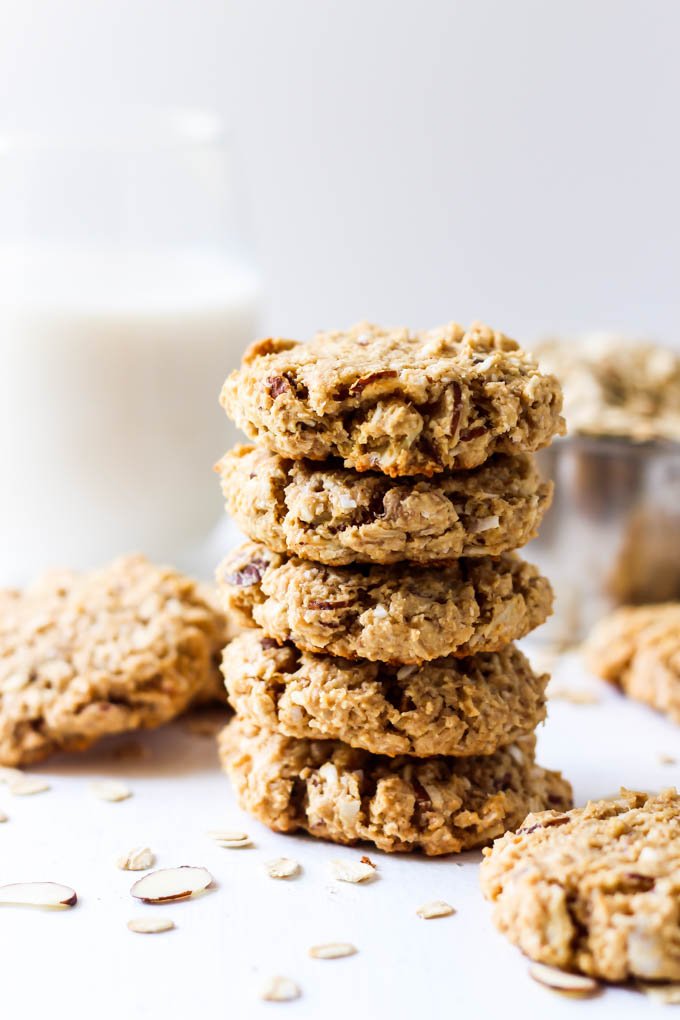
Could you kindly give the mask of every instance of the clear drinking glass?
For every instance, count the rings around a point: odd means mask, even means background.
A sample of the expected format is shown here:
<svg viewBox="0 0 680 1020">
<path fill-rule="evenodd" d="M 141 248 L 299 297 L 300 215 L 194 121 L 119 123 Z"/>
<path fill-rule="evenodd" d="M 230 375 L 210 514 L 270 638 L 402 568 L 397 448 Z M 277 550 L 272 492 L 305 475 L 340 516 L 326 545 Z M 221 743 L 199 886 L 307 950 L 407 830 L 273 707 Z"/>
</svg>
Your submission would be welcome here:
<svg viewBox="0 0 680 1020">
<path fill-rule="evenodd" d="M 217 399 L 222 382 L 256 332 L 259 284 L 245 241 L 242 197 L 235 181 L 232 155 L 217 117 L 198 111 L 120 111 L 92 120 L 76 118 L 0 134 L 0 578 L 0 584 L 20 583 L 52 564 L 89 568 L 130 550 L 189 567 L 223 509 L 212 466 L 230 442 L 230 427 Z"/>
</svg>

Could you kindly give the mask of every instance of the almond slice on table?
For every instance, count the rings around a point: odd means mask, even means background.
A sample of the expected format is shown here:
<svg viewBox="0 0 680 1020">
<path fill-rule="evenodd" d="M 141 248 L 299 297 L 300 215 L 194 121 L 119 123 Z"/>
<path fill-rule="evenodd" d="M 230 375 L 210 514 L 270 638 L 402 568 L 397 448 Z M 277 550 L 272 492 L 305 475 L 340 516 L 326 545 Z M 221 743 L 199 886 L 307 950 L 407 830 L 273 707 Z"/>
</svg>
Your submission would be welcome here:
<svg viewBox="0 0 680 1020">
<path fill-rule="evenodd" d="M 49 908 L 72 907 L 78 902 L 76 892 L 71 888 L 61 884 L 50 882 L 30 882 L 28 883 L 15 883 L 0 887 L 0 904 L 28 905 Z"/>
<path fill-rule="evenodd" d="M 424 904 L 416 910 L 416 914 L 422 918 L 427 919 L 449 916 L 455 912 L 454 908 L 449 904 L 443 901 L 432 901 Z"/>
<path fill-rule="evenodd" d="M 252 846 L 252 841 L 248 834 L 240 831 L 224 830 L 212 830 L 206 834 L 223 848 L 243 848 Z"/>
<path fill-rule="evenodd" d="M 340 958 L 356 954 L 358 950 L 352 944 L 346 943 L 329 943 L 311 947 L 308 951 L 310 957 L 318 959 L 333 959 Z"/>
<path fill-rule="evenodd" d="M 551 699 L 562 700 L 577 705 L 593 705 L 599 703 L 600 699 L 596 692 L 586 689 L 555 684 L 548 687 L 547 692 L 547 697 Z"/>
<path fill-rule="evenodd" d="M 17 796 L 32 795 L 44 792 L 50 789 L 50 785 L 42 777 L 26 775 L 20 772 L 17 777 L 12 777 L 7 779 L 8 788 L 11 794 Z"/>
<path fill-rule="evenodd" d="M 153 852 L 147 847 L 137 847 L 119 856 L 116 861 L 116 865 L 120 870 L 137 871 L 146 870 L 154 865 L 155 859 Z"/>
<path fill-rule="evenodd" d="M 132 796 L 132 792 L 123 782 L 116 780 L 101 780 L 90 783 L 90 790 L 93 795 L 99 799 L 109 802 L 120 802 Z"/>
<path fill-rule="evenodd" d="M 204 867 L 184 866 L 174 868 L 162 869 L 148 874 L 134 883 L 130 891 L 132 896 L 146 903 L 157 903 L 168 902 L 189 897 L 204 891 L 213 881 L 212 875 Z"/>
<path fill-rule="evenodd" d="M 534 963 L 529 968 L 529 974 L 537 982 L 557 991 L 585 994 L 591 994 L 598 990 L 600 986 L 596 980 L 586 975 L 569 972 L 540 963 Z"/>
<path fill-rule="evenodd" d="M 265 866 L 268 876 L 275 879 L 284 879 L 298 874 L 300 870 L 300 865 L 295 859 L 279 858 L 265 862 Z"/>
<path fill-rule="evenodd" d="M 128 929 L 134 932 L 146 934 L 159 933 L 174 929 L 175 926 L 173 920 L 157 917 L 150 917 L 130 920 L 127 925 Z"/>
<path fill-rule="evenodd" d="M 8 816 L 1 809 L 0 811 L 0 823 L 3 823 L 8 821 Z"/>
<path fill-rule="evenodd" d="M 336 880 L 356 884 L 374 878 L 376 869 L 373 865 L 362 861 L 346 860 L 335 859 L 330 862 L 332 875 Z"/>
<path fill-rule="evenodd" d="M 301 992 L 297 984 L 289 978 L 279 976 L 275 976 L 268 979 L 265 983 L 260 994 L 261 999 L 268 1001 L 291 1001 L 300 997 Z"/>
</svg>

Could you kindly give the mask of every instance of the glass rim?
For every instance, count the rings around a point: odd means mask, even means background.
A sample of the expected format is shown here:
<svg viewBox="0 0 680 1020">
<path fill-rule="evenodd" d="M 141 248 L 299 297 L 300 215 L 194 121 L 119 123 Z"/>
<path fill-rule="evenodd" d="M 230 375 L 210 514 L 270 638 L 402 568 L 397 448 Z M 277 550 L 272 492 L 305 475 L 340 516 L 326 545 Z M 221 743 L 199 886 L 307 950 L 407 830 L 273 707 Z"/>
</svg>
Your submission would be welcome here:
<svg viewBox="0 0 680 1020">
<path fill-rule="evenodd" d="M 103 108 L 64 111 L 41 115 L 38 121 L 20 122 L 16 125 L 0 122 L 0 156 L 9 153 L 35 153 L 60 150 L 130 150 L 168 148 L 191 148 L 224 144 L 227 139 L 223 120 L 216 111 L 199 107 L 122 105 Z"/>
</svg>

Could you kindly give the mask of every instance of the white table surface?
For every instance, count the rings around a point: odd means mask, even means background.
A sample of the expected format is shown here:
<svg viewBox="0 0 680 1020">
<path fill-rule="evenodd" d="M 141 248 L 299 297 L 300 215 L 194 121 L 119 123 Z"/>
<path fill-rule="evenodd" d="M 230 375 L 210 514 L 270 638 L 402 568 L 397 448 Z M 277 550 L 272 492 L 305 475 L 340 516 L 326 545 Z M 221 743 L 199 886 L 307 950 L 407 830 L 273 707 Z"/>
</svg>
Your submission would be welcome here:
<svg viewBox="0 0 680 1020">
<path fill-rule="evenodd" d="M 407 1018 L 423 1016 L 497 1018 L 513 1011 L 524 1019 L 605 1016 L 621 1019 L 664 1008 L 635 992 L 610 988 L 593 1000 L 568 1000 L 537 985 L 527 976 L 527 960 L 492 928 L 489 906 L 478 891 L 478 853 L 436 859 L 338 847 L 308 838 L 274 834 L 241 812 L 217 763 L 214 739 L 188 733 L 184 723 L 141 737 L 150 754 L 145 760 L 118 760 L 111 751 L 123 741 L 111 741 L 85 754 L 56 757 L 35 770 L 49 779 L 51 790 L 31 797 L 14 797 L 0 785 L 0 806 L 10 817 L 0 828 L 0 881 L 51 880 L 71 885 L 80 896 L 76 908 L 56 912 L 0 906 L 1 1008 L 4 1017 L 184 1018 L 189 1017 L 260 1018 L 283 1014 L 298 1018 Z M 660 716 L 623 698 L 585 674 L 577 659 L 565 657 L 554 674 L 559 684 L 583 683 L 599 692 L 599 704 L 582 706 L 551 699 L 550 718 L 538 737 L 540 762 L 563 770 L 574 784 L 576 804 L 613 793 L 621 784 L 654 790 L 680 781 L 680 765 L 663 765 L 658 758 L 660 751 L 680 757 L 680 730 Z M 186 864 L 205 865 L 215 877 L 216 888 L 193 900 L 157 907 L 137 904 L 128 891 L 139 874 L 119 871 L 113 863 L 118 854 L 141 843 L 156 851 L 158 867 Z M 341 884 L 329 877 L 332 858 L 358 859 L 365 851 L 378 865 L 377 879 L 366 885 Z M 297 981 L 303 997 L 292 1003 L 263 1003 L 257 997 L 262 980 L 277 973 Z M 97 801 L 87 788 L 92 777 L 124 777 L 134 795 L 120 804 Z M 126 929 L 128 919 L 155 913 L 173 918 L 177 929 L 161 935 L 135 935 Z M 218 827 L 245 829 L 256 842 L 253 849 L 223 850 L 204 835 Z M 355 956 L 329 961 L 308 958 L 308 947 L 325 941 L 349 941 L 359 949 Z M 297 879 L 275 881 L 266 876 L 262 862 L 277 856 L 295 857 L 304 869 Z M 426 921 L 416 916 L 416 907 L 431 899 L 445 899 L 457 909 L 454 916 Z"/>
</svg>

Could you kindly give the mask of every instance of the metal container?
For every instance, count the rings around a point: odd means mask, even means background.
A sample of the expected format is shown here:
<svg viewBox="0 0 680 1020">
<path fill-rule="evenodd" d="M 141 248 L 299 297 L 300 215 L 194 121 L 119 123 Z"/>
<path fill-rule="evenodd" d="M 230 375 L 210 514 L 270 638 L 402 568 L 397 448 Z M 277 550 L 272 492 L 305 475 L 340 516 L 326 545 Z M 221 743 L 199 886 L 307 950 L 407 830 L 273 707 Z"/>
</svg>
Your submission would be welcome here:
<svg viewBox="0 0 680 1020">
<path fill-rule="evenodd" d="M 537 639 L 566 645 L 582 641 L 596 620 L 618 605 L 680 600 L 680 443 L 665 441 L 638 443 L 622 438 L 597 438 L 574 436 L 559 440 L 537 456 L 543 474 L 555 482 L 554 498 L 537 537 L 527 548 L 527 558 L 538 565 L 552 582 L 556 594 L 555 615 L 535 634 Z"/>
</svg>

